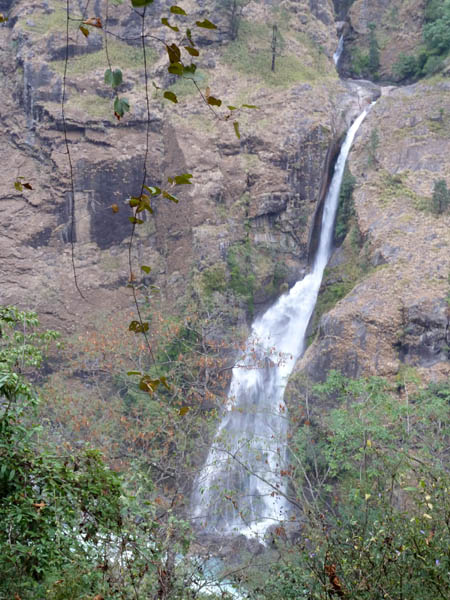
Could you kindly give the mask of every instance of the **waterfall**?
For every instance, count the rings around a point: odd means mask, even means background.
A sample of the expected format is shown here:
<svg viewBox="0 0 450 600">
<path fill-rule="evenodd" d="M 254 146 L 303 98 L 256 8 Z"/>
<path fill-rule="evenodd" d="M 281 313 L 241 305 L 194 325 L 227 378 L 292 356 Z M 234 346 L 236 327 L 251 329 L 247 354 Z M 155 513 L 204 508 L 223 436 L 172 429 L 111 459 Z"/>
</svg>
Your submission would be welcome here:
<svg viewBox="0 0 450 600">
<path fill-rule="evenodd" d="M 289 504 L 287 497 L 286 454 L 287 416 L 284 395 L 286 385 L 296 361 L 304 351 L 306 330 L 315 306 L 324 270 L 331 254 L 335 220 L 345 163 L 355 135 L 368 112 L 369 107 L 362 112 L 349 129 L 336 163 L 333 177 L 325 200 L 319 244 L 312 270 L 287 293 L 254 322 L 243 357 L 234 367 L 227 405 L 204 466 L 195 483 L 192 501 L 194 517 L 198 526 L 208 533 L 241 534 L 251 537 L 264 533 L 269 526 L 278 524 L 289 517 Z"/>
<path fill-rule="evenodd" d="M 338 45 L 333 55 L 333 58 L 335 66 L 337 67 L 343 51 L 344 47 L 344 35 L 342 34 L 339 39 Z"/>
</svg>

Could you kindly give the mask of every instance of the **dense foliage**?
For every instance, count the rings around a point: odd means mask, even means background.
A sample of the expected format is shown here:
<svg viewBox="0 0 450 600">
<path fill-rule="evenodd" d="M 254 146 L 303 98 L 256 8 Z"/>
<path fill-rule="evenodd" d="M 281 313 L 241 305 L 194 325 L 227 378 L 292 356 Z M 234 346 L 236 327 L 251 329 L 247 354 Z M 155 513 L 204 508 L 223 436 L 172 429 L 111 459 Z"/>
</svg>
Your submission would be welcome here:
<svg viewBox="0 0 450 600">
<path fill-rule="evenodd" d="M 433 192 L 432 199 L 432 205 L 431 207 L 433 212 L 438 215 L 443 213 L 447 210 L 450 205 L 450 192 L 448 189 L 446 181 L 443 179 L 439 179 L 434 182 Z"/>
<path fill-rule="evenodd" d="M 338 407 L 324 416 L 318 409 L 299 414 L 303 425 L 292 432 L 292 483 L 304 508 L 304 523 L 296 545 L 280 541 L 281 564 L 273 568 L 269 583 L 253 597 L 294 599 L 303 598 L 323 600 L 333 597 L 374 600 L 379 598 L 428 600 L 445 599 L 450 588 L 450 477 L 448 468 L 450 428 L 450 387 L 449 383 L 435 384 L 412 393 L 409 389 L 418 383 L 415 375 L 407 370 L 401 378 L 399 397 L 384 380 L 376 378 L 365 380 L 349 380 L 337 373 L 331 373 L 326 383 L 316 388 L 317 397 L 333 398 Z"/>
<path fill-rule="evenodd" d="M 335 227 L 335 241 L 338 245 L 342 243 L 348 233 L 351 223 L 352 218 L 355 213 L 353 197 L 353 193 L 356 183 L 356 178 L 351 173 L 347 165 L 343 176 L 339 197 L 339 202 Z"/>
<path fill-rule="evenodd" d="M 423 38 L 424 44 L 415 55 L 411 55 L 401 54 L 397 62 L 393 68 L 394 76 L 400 81 L 416 80 L 424 76 L 431 75 L 439 71 L 444 66 L 444 60 L 448 55 L 450 51 L 450 4 L 449 0 L 432 0 L 427 4 L 426 15 L 426 22 L 423 29 Z"/>
<path fill-rule="evenodd" d="M 448 454 L 450 431 L 450 385 L 442 383 L 423 388 L 413 370 L 405 368 L 395 389 L 382 379 L 350 380 L 332 372 L 326 383 L 315 387 L 291 406 L 290 463 L 285 472 L 290 481 L 290 499 L 299 512 L 300 526 L 281 525 L 272 534 L 272 548 L 263 558 L 269 570 L 240 565 L 217 573 L 217 578 L 233 582 L 230 572 L 238 572 L 242 593 L 254 599 L 301 598 L 324 600 L 334 595 L 355 600 L 381 598 L 429 600 L 444 597 L 450 583 L 450 520 Z M 164 477 L 156 484 L 152 477 L 174 458 L 180 462 L 179 479 L 190 457 L 174 415 L 165 424 L 177 428 L 169 451 L 151 455 L 156 465 L 136 461 L 123 477 L 109 469 L 98 452 L 84 445 L 77 453 L 68 443 L 58 447 L 45 444 L 42 428 L 33 423 L 33 414 L 39 402 L 25 376 L 27 370 L 39 368 L 45 347 L 57 337 L 53 332 L 39 333 L 36 315 L 5 307 L 1 314 L 1 406 L 0 433 L 1 475 L 0 598 L 11 598 L 11 592 L 24 600 L 106 598 L 201 598 L 204 581 L 200 558 L 186 557 L 192 537 L 187 523 L 182 520 L 177 491 L 171 491 Z M 198 349 L 199 337 L 191 328 L 178 328 L 177 337 L 161 348 L 162 356 L 170 361 Z M 320 409 L 324 404 L 335 406 L 327 412 Z M 163 429 L 156 436 L 164 440 Z"/>
<path fill-rule="evenodd" d="M 189 527 L 168 508 L 162 508 L 154 491 L 154 485 L 144 470 L 129 472 L 126 480 L 106 466 L 99 452 L 86 446 L 80 452 L 69 451 L 70 445 L 52 446 L 42 443 L 42 428 L 33 422 L 39 400 L 24 375 L 29 368 L 37 369 L 42 363 L 44 350 L 57 336 L 52 332 L 39 333 L 36 315 L 5 306 L 0 312 L 0 519 L 0 598 L 38 599 L 43 597 L 55 599 L 102 598 L 137 598 L 141 594 L 175 598 L 183 593 L 177 590 L 175 557 L 186 552 L 190 542 Z"/>
</svg>

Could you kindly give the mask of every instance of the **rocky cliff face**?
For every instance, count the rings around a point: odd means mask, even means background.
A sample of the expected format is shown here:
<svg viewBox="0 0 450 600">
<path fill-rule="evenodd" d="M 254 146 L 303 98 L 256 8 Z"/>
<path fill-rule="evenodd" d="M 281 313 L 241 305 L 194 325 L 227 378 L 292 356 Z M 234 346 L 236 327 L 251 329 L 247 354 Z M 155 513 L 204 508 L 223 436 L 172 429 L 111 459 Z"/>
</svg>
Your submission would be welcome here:
<svg viewBox="0 0 450 600">
<path fill-rule="evenodd" d="M 379 51 L 380 65 L 376 76 L 383 80 L 393 80 L 393 67 L 402 54 L 408 55 L 413 54 L 422 42 L 422 31 L 427 0 L 378 0 L 374 2 L 370 0 L 356 0 L 348 2 L 336 0 L 346 41 L 345 50 L 340 67 L 343 74 L 355 76 L 363 69 L 361 59 L 368 54 L 370 45 L 370 32 L 372 27 Z"/>
<path fill-rule="evenodd" d="M 349 242 L 337 253 L 328 270 L 328 283 L 332 286 L 349 280 L 348 265 L 345 270 L 346 256 L 358 261 L 363 253 L 367 268 L 353 288 L 333 309 L 321 318 L 317 337 L 297 367 L 305 370 L 315 379 L 322 379 L 329 368 L 338 368 L 352 376 L 367 374 L 397 375 L 404 365 L 414 367 L 425 379 L 447 377 L 450 371 L 449 355 L 450 317 L 448 298 L 450 265 L 450 214 L 435 215 L 430 212 L 434 181 L 448 178 L 450 169 L 448 139 L 449 116 L 447 111 L 450 82 L 441 78 L 430 81 L 394 90 L 381 97 L 371 112 L 350 156 L 349 167 L 356 177 L 355 206 L 363 247 L 353 254 Z"/>
<path fill-rule="evenodd" d="M 253 103 L 260 108 L 240 115 L 241 140 L 237 140 L 231 124 L 214 119 L 190 82 L 180 82 L 167 72 L 167 57 L 158 43 L 148 45 L 149 77 L 156 87 L 151 86 L 148 185 L 158 185 L 180 171 L 192 173 L 194 185 L 182 188 L 179 205 L 158 199 L 153 218 L 140 227 L 132 254 L 136 264 L 152 265 L 152 272 L 142 283 L 159 287 L 168 310 L 182 312 L 187 304 L 220 314 L 223 330 L 232 324 L 245 323 L 305 272 L 314 237 L 311 233 L 339 138 L 373 92 L 358 94 L 356 86 L 339 81 L 331 58 L 337 43 L 336 20 L 348 18 L 350 36 L 366 36 L 368 23 L 374 20 L 383 32 L 382 66 L 390 69 L 398 35 L 388 11 L 397 10 L 400 24 L 407 20 L 408 35 L 400 29 L 406 45 L 418 42 L 423 11 L 407 2 L 318 2 L 311 0 L 252 1 L 244 7 L 237 40 L 231 41 L 229 16 L 220 2 L 182 2 L 192 21 L 209 15 L 220 30 L 199 32 L 196 39 L 201 52 L 196 76 L 199 87 L 232 104 Z M 129 210 L 125 201 L 140 190 L 144 156 L 146 111 L 141 51 L 136 43 L 109 36 L 110 61 L 125 72 L 120 94 L 130 99 L 131 111 L 118 123 L 112 115 L 113 93 L 103 82 L 106 62 L 102 30 L 93 31 L 86 40 L 75 22 L 70 22 L 69 62 L 66 80 L 66 113 L 74 181 L 73 199 L 61 115 L 65 46 L 65 3 L 58 0 L 28 3 L 19 0 L 1 9 L 10 10 L 8 23 L 0 30 L 3 77 L 0 84 L 1 158 L 4 175 L 0 184 L 2 301 L 36 309 L 51 325 L 75 331 L 109 312 L 120 315 L 131 307 L 128 281 Z M 337 279 L 362 252 L 369 267 L 352 278 L 352 291 L 321 319 L 318 334 L 299 366 L 317 380 L 330 368 L 341 368 L 349 374 L 376 373 L 393 376 L 405 362 L 437 377 L 448 371 L 448 317 L 445 299 L 448 288 L 448 216 L 436 218 L 427 209 L 434 179 L 448 176 L 447 82 L 439 80 L 397 90 L 381 98 L 369 117 L 351 155 L 350 166 L 357 179 L 355 202 L 361 242 L 356 251 L 347 240 L 335 258 Z M 110 8 L 108 29 L 126 39 L 139 36 L 139 18 L 122 5 Z M 170 43 L 176 36 L 159 21 L 162 3 L 155 2 L 155 18 L 148 17 L 151 33 Z M 270 71 L 272 23 L 284 36 L 274 73 Z M 82 302 L 73 284 L 70 241 L 73 237 L 79 285 L 88 301 Z M 176 106 L 163 99 L 161 89 L 169 87 L 180 99 Z M 88 16 L 99 16 L 105 24 L 105 4 L 97 1 Z M 20 176 L 32 184 L 33 190 L 16 191 L 14 181 Z M 171 23 L 182 22 L 182 17 L 171 16 Z M 72 17 L 82 16 L 75 4 Z M 374 131 L 380 141 L 372 148 Z"/>
<path fill-rule="evenodd" d="M 212 10 L 220 30 L 198 34 L 196 40 L 202 51 L 197 79 L 201 88 L 209 86 L 215 95 L 231 103 L 258 104 L 260 110 L 240 117 L 242 136 L 238 141 L 230 124 L 215 121 L 190 82 L 179 82 L 167 72 L 167 58 L 162 44 L 148 45 L 149 76 L 158 88 L 170 86 L 180 99 L 176 107 L 162 98 L 162 93 L 151 86 L 150 150 L 147 163 L 147 183 L 159 185 L 176 172 L 192 172 L 194 185 L 181 193 L 177 207 L 163 200 L 156 204 L 154 218 L 141 227 L 133 253 L 138 262 L 152 265 L 152 273 L 145 283 L 159 286 L 170 305 L 186 303 L 187 281 L 192 281 L 198 296 L 217 296 L 230 279 L 230 263 L 243 273 L 249 267 L 256 276 L 252 291 L 244 297 L 236 289 L 231 302 L 244 308 L 273 299 L 283 282 L 293 282 L 307 263 L 309 232 L 323 180 L 327 156 L 347 123 L 334 108 L 350 97 L 346 88 L 339 83 L 330 58 L 336 42 L 332 3 L 292 2 L 287 0 L 274 6 L 271 2 L 250 2 L 241 17 L 239 41 L 229 41 L 229 17 L 219 4 L 186 2 L 182 5 L 194 21 Z M 49 3 L 12 3 L 7 27 L 3 27 L 2 162 L 7 175 L 1 183 L 3 239 L 0 257 L 5 278 L 1 301 L 28 305 L 69 327 L 76 327 L 87 315 L 109 307 L 120 310 L 130 305 L 130 296 L 123 289 L 128 277 L 127 244 L 131 229 L 126 199 L 138 192 L 141 183 L 145 135 L 145 96 L 143 92 L 142 53 L 138 46 L 109 37 L 109 55 L 113 66 L 121 66 L 125 77 L 119 92 L 129 98 L 132 110 L 119 124 L 112 116 L 112 91 L 102 82 L 106 66 L 103 31 L 93 29 L 86 40 L 75 22 L 70 22 L 69 60 L 66 78 L 66 114 L 75 190 L 72 198 L 60 105 L 63 85 L 65 46 L 65 3 L 56 1 Z M 97 2 L 88 16 L 98 16 L 112 32 L 130 40 L 139 36 L 139 18 L 127 7 L 111 7 L 106 24 L 105 4 Z M 284 38 L 282 55 L 278 57 L 275 74 L 270 71 L 271 22 L 277 23 Z M 149 31 L 169 42 L 177 37 L 159 22 L 161 5 L 155 3 L 155 18 L 149 17 Z M 75 261 L 79 283 L 90 305 L 86 312 L 72 282 L 70 238 L 75 240 Z M 34 190 L 19 194 L 13 187 L 18 175 L 31 183 Z M 73 6 L 72 18 L 80 18 L 79 6 Z M 214 285 L 217 272 L 225 281 Z"/>
</svg>

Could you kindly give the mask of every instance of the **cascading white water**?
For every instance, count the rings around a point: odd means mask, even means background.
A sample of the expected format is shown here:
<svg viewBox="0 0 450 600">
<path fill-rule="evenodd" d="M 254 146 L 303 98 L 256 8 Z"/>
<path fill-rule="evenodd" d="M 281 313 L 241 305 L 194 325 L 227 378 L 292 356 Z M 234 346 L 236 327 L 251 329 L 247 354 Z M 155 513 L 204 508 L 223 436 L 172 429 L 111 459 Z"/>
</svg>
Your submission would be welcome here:
<svg viewBox="0 0 450 600">
<path fill-rule="evenodd" d="M 352 124 L 342 145 L 324 205 L 319 244 L 312 271 L 254 322 L 242 360 L 234 367 L 226 411 L 223 416 L 205 464 L 197 479 L 192 500 L 194 519 L 209 533 L 242 534 L 252 537 L 263 533 L 268 527 L 288 518 L 289 508 L 286 496 L 286 477 L 282 470 L 286 467 L 286 447 L 287 419 L 284 393 L 288 378 L 296 361 L 304 351 L 305 335 L 317 298 L 324 270 L 331 254 L 334 226 L 344 168 L 355 134 L 368 112 L 369 106 Z"/>
<path fill-rule="evenodd" d="M 344 47 L 344 35 L 342 34 L 339 39 L 338 45 L 336 50 L 333 55 L 333 58 L 335 66 L 337 67 L 343 51 Z"/>
</svg>

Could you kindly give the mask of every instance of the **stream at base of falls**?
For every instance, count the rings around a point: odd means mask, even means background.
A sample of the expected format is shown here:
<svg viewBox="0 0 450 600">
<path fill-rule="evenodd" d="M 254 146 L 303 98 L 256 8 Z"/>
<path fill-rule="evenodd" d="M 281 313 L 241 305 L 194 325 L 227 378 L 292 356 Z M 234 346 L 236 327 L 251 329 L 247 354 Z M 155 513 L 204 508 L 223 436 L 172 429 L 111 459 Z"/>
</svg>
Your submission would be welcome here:
<svg viewBox="0 0 450 600">
<path fill-rule="evenodd" d="M 235 365 L 226 407 L 205 463 L 195 483 L 192 499 L 193 521 L 198 530 L 213 535 L 244 535 L 249 538 L 255 537 L 263 539 L 265 532 L 272 526 L 278 526 L 290 518 L 286 470 L 287 462 L 287 437 L 288 422 L 284 396 L 285 387 L 296 362 L 305 350 L 305 334 L 315 306 L 324 271 L 332 251 L 334 226 L 345 163 L 357 131 L 369 111 L 369 105 L 352 124 L 342 145 L 324 204 L 319 244 L 311 271 L 261 316 L 253 324 L 243 357 Z"/>
</svg>

